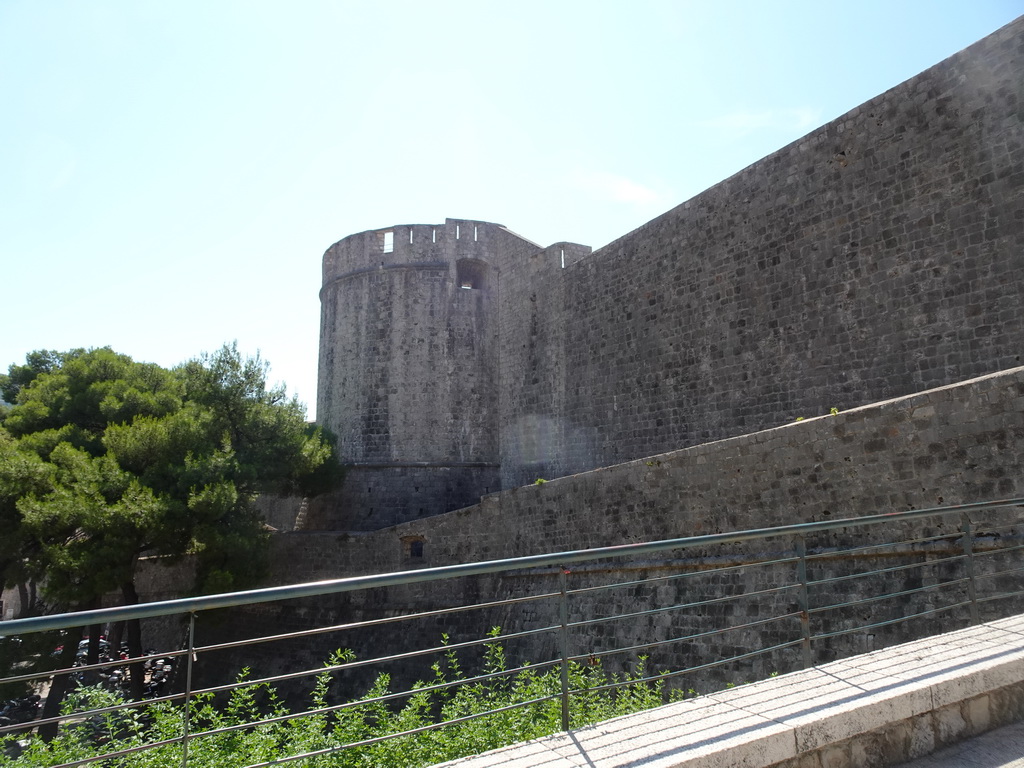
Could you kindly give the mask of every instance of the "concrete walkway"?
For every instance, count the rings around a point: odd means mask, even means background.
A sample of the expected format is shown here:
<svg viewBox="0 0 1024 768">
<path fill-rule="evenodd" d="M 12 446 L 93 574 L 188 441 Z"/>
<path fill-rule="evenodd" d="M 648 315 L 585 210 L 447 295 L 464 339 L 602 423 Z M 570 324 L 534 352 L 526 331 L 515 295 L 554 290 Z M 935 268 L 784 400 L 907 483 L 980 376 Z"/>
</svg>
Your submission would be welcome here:
<svg viewBox="0 0 1024 768">
<path fill-rule="evenodd" d="M 878 651 L 644 712 L 444 764 L 453 768 L 743 768 L 853 768 L 898 765 L 1007 724 L 1024 721 L 1024 616 L 1018 616 Z M 1017 743 L 1020 731 L 1011 731 L 1000 741 L 1003 747 Z M 1017 763 L 979 763 L 989 768 Z"/>
</svg>

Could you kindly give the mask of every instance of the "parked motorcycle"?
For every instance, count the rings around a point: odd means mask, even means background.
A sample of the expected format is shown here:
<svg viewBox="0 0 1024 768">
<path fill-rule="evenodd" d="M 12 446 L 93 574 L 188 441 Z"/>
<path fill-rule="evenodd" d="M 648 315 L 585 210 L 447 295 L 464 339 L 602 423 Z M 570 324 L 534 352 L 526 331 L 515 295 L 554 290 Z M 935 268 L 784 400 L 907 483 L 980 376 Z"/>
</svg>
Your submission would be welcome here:
<svg viewBox="0 0 1024 768">
<path fill-rule="evenodd" d="M 0 726 L 16 725 L 29 722 L 35 719 L 38 715 L 40 707 L 40 696 L 36 694 L 9 700 L 0 709 Z"/>
</svg>

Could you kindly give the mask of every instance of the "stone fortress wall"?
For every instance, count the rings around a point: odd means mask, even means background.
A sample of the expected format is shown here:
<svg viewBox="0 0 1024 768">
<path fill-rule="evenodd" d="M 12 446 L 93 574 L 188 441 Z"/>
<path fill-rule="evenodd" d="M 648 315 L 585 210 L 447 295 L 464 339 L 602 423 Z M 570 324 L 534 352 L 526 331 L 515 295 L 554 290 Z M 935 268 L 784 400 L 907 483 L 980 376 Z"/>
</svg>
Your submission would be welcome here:
<svg viewBox="0 0 1024 768">
<path fill-rule="evenodd" d="M 341 497 L 316 501 L 303 522 L 308 530 L 372 530 L 464 507 L 489 493 L 763 429 L 794 419 L 909 394 L 1019 365 L 1024 334 L 1024 19 L 1020 19 L 982 41 L 855 109 L 592 254 L 588 247 L 564 242 L 543 249 L 497 224 L 449 219 L 442 225 L 401 226 L 351 235 L 325 253 L 318 410 L 321 421 L 339 435 L 342 459 L 353 466 Z"/>
<path fill-rule="evenodd" d="M 547 482 L 491 494 L 472 507 L 371 532 L 287 532 L 274 537 L 279 571 L 271 581 L 292 583 L 296 562 L 306 563 L 304 574 L 310 581 L 605 546 L 861 516 L 871 514 L 1024 496 L 1024 366 L 838 413 L 813 416 L 757 432 L 656 455 Z M 413 557 L 402 543 L 414 539 L 424 542 L 419 555 Z"/>
<path fill-rule="evenodd" d="M 541 248 L 496 224 L 458 220 L 366 232 L 343 239 L 325 254 L 319 412 L 352 466 L 345 490 L 332 498 L 313 500 L 297 515 L 275 508 L 283 533 L 273 538 L 274 583 L 290 583 L 1019 496 L 1024 492 L 1024 285 L 1024 17 L 950 59 L 856 109 L 596 252 L 569 242 Z M 246 608 L 237 619 L 203 630 L 208 642 L 243 627 L 248 637 L 505 597 L 553 582 L 551 573 L 386 590 Z M 483 617 L 463 613 L 400 632 L 368 631 L 292 642 L 250 662 L 269 670 L 319 665 L 335 647 L 352 647 L 362 658 L 436 644 L 443 631 L 458 640 L 497 624 L 510 631 L 552 624 L 553 613 L 514 608 Z M 731 623 L 724 607 L 696 618 L 621 625 L 616 636 L 585 638 L 597 648 L 674 636 Z M 966 616 L 941 614 L 934 620 L 896 626 L 872 640 L 878 647 L 961 625 Z M 652 661 L 672 669 L 724 651 L 710 637 Z M 726 587 L 739 595 L 753 594 L 775 575 L 741 568 Z M 573 616 L 615 613 L 635 601 L 622 596 L 576 603 Z M 817 661 L 867 650 L 862 632 L 821 647 Z M 740 673 L 743 680 L 786 669 L 793 659 L 773 658 Z M 552 651 L 541 642 L 509 650 L 512 659 L 540 661 Z M 731 641 L 739 651 L 786 639 L 756 633 Z M 934 607 L 924 594 L 884 610 L 909 612 Z M 893 576 L 887 590 L 914 589 L 913 576 Z M 700 568 L 679 558 L 649 568 Z M 942 556 L 910 548 L 908 563 Z M 926 532 L 955 539 L 954 531 L 939 525 Z M 757 597 L 736 610 L 758 613 Z M 953 578 L 939 569 L 925 580 Z"/>
<path fill-rule="evenodd" d="M 808 522 L 1024 495 L 1024 366 L 947 387 L 696 446 L 491 495 L 472 507 L 371 532 L 289 532 L 274 536 L 271 583 L 293 583 Z M 672 605 L 723 594 L 750 595 L 736 601 L 614 624 L 573 637 L 572 654 L 705 633 L 755 617 L 795 612 L 795 594 L 760 597 L 759 592 L 794 579 L 791 565 L 780 570 L 748 567 L 706 583 L 693 580 L 650 598 L 631 589 L 573 596 L 569 621 L 632 612 L 652 598 L 659 605 Z M 556 591 L 559 583 L 553 568 L 499 578 L 483 577 L 260 605 L 242 609 L 219 627 L 200 624 L 202 643 L 287 632 Z M 455 642 L 480 637 L 485 629 L 499 625 L 506 634 L 559 624 L 557 602 L 551 601 L 444 616 L 394 627 L 344 631 L 251 649 L 244 660 L 262 673 L 316 668 L 338 646 L 367 658 L 436 646 L 444 632 Z M 880 562 L 865 556 L 819 560 L 810 577 L 819 580 L 903 563 L 936 564 L 814 589 L 811 607 L 905 591 L 901 599 L 872 604 L 870 616 L 877 623 L 955 603 L 957 598 L 918 589 L 959 578 L 957 519 L 920 521 L 904 538 L 945 537 L 931 545 L 910 545 Z M 782 622 L 722 637 L 711 634 L 651 652 L 651 669 L 677 669 L 796 639 L 799 624 Z M 961 608 L 815 644 L 815 664 L 968 625 L 969 609 Z M 684 552 L 573 570 L 569 588 L 703 569 L 702 553 Z M 710 669 L 686 683 L 702 691 L 799 667 L 799 652 L 795 648 L 734 669 Z M 507 643 L 510 662 L 540 662 L 556 655 L 556 636 L 549 634 Z M 976 551 L 1019 547 L 1023 532 L 1018 525 L 995 539 L 978 539 Z M 403 683 L 429 675 L 429 660 L 417 659 L 388 668 Z M 765 547 L 789 547 L 790 542 L 758 542 L 736 548 L 737 564 L 766 558 Z M 986 620 L 1024 609 L 1024 601 L 1017 599 L 982 604 Z M 206 660 L 204 670 L 215 680 L 236 673 L 240 659 Z M 1015 566 L 997 555 L 978 560 L 979 575 Z M 1012 589 L 1012 573 L 1001 582 L 982 578 L 979 590 Z M 982 511 L 971 516 L 981 532 L 1000 515 Z M 809 541 L 808 548 L 835 545 L 835 541 Z M 846 629 L 849 618 L 830 625 L 832 630 Z"/>
</svg>

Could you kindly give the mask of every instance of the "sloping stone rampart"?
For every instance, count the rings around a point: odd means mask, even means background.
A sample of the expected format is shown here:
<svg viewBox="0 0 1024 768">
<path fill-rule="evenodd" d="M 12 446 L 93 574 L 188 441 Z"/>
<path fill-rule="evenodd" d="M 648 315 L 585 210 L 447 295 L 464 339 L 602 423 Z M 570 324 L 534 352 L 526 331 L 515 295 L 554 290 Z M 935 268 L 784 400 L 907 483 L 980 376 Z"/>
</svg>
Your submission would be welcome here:
<svg viewBox="0 0 1024 768">
<path fill-rule="evenodd" d="M 291 583 L 758 528 L 1024 495 L 1024 367 L 832 415 L 813 417 L 757 433 L 711 443 L 489 496 L 480 505 L 378 531 L 359 533 L 294 532 L 275 536 L 272 583 Z M 557 589 L 556 575 L 544 572 L 504 578 L 465 579 L 252 608 L 236 624 L 251 634 L 266 634 L 433 609 Z M 743 568 L 725 575 L 690 580 L 688 599 L 715 594 L 752 595 L 729 606 L 706 605 L 698 615 L 622 622 L 576 636 L 575 647 L 597 650 L 699 632 L 736 623 L 737 619 L 793 612 L 792 596 L 758 597 L 756 593 L 793 579 L 783 568 Z M 510 631 L 558 624 L 554 602 L 471 614 L 455 614 L 394 630 L 386 628 L 301 640 L 263 660 L 273 668 L 316 667 L 336 646 L 351 647 L 362 657 L 436 645 L 443 632 L 455 638 L 478 637 L 491 625 Z M 826 661 L 964 625 L 970 616 L 965 607 L 914 622 L 840 637 L 815 647 L 816 661 Z M 735 633 L 727 643 L 712 635 L 651 659 L 667 668 L 683 668 L 698 658 L 713 658 L 795 640 L 799 626 L 793 623 Z M 909 571 L 818 590 L 820 604 L 917 588 L 959 576 L 940 565 L 933 572 Z M 573 573 L 570 586 L 645 577 L 650 574 L 703 569 L 706 553 L 697 552 L 640 563 L 610 563 Z M 957 554 L 958 520 L 922 521 L 907 538 L 941 537 L 931 548 L 908 546 L 901 558 L 918 563 Z M 696 683 L 699 690 L 724 685 L 736 675 L 748 680 L 795 668 L 801 662 L 796 648 L 731 671 L 709 671 Z M 637 594 L 629 591 L 577 597 L 572 608 L 575 617 L 616 614 L 636 609 Z M 880 621 L 938 607 L 936 594 L 925 592 L 871 608 L 872 619 Z M 819 562 L 816 579 L 880 566 L 877 560 L 866 556 Z M 554 638 L 548 634 L 510 649 L 510 657 L 534 661 L 552 657 Z M 771 545 L 763 543 L 727 552 L 737 565 L 760 559 Z M 1015 526 L 984 546 L 996 549 L 1018 543 L 1021 532 Z M 986 619 L 1016 607 L 1008 601 L 984 605 Z M 649 596 L 660 603 L 686 602 L 681 595 L 662 591 Z M 422 676 L 412 663 L 395 675 Z"/>
<path fill-rule="evenodd" d="M 352 536 L 334 533 L 299 533 L 277 537 L 278 561 L 293 578 L 295 562 L 304 563 L 303 576 L 310 580 L 484 560 L 816 521 L 1009 497 L 1024 493 L 1024 366 L 969 381 L 830 415 L 814 415 L 760 432 L 722 440 L 491 495 L 477 505 L 432 518 Z M 423 559 L 411 564 L 398 542 L 410 535 L 424 539 Z"/>
</svg>

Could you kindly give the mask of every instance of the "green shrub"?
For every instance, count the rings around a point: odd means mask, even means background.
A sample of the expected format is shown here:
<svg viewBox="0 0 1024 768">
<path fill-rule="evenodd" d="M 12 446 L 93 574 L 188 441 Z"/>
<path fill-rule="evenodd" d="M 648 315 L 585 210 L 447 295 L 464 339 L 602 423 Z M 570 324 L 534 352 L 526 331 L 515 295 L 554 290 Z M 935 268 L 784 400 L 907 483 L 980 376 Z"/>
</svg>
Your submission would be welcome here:
<svg viewBox="0 0 1024 768">
<path fill-rule="evenodd" d="M 560 667 L 509 671 L 503 646 L 496 641 L 486 646 L 480 675 L 493 675 L 485 681 L 468 681 L 455 652 L 451 650 L 433 666 L 433 680 L 417 682 L 408 694 L 393 695 L 388 674 L 380 674 L 363 696 L 338 706 L 327 703 L 333 670 L 320 673 L 313 687 L 308 714 L 288 712 L 272 687 L 265 684 L 244 685 L 232 691 L 226 702 L 217 703 L 211 694 L 199 694 L 190 699 L 188 764 L 197 768 L 224 768 L 261 763 L 356 744 L 327 754 L 298 758 L 289 764 L 306 768 L 386 767 L 411 768 L 442 762 L 554 733 L 561 729 Z M 184 727 L 181 706 L 164 702 L 65 722 L 54 740 L 47 743 L 32 735 L 20 756 L 0 756 L 0 767 L 39 768 L 103 755 L 148 743 L 181 739 Z M 642 681 L 647 674 L 643 658 L 630 675 L 608 674 L 597 659 L 585 664 L 569 663 L 570 725 L 574 728 L 663 704 L 663 681 Z M 161 768 L 181 764 L 183 744 L 179 741 L 96 763 L 111 768 Z M 65 715 L 125 703 L 123 696 L 95 687 L 81 687 L 64 702 Z M 334 668 L 355 659 L 349 651 L 337 651 L 324 666 Z M 398 733 L 406 734 L 378 742 L 372 740 Z M 500 633 L 496 627 L 490 634 L 496 640 Z M 603 687 L 622 682 L 622 687 Z"/>
</svg>

